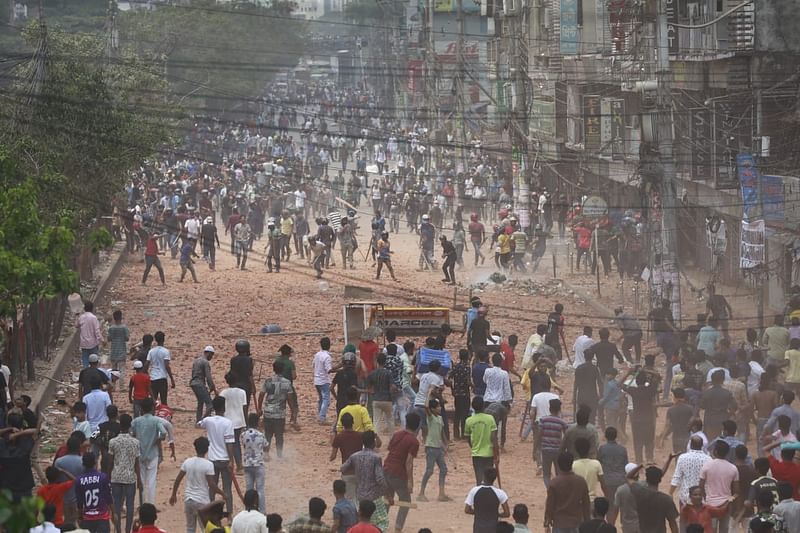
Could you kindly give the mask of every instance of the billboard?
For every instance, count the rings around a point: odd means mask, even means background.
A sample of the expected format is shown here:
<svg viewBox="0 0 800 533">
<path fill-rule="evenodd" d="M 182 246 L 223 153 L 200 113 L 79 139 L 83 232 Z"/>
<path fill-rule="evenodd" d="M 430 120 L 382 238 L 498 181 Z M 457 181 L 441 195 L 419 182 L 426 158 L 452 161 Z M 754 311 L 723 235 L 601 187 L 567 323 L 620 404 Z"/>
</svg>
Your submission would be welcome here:
<svg viewBox="0 0 800 533">
<path fill-rule="evenodd" d="M 601 140 L 602 136 L 601 131 L 601 96 L 597 95 L 583 95 L 583 128 L 584 148 L 587 150 L 599 150 L 601 146 Z"/>
<path fill-rule="evenodd" d="M 370 309 L 369 325 L 379 327 L 385 330 L 389 328 L 395 330 L 399 337 L 418 335 L 428 335 L 439 331 L 442 324 L 449 324 L 449 309 L 437 307 L 385 307 L 381 312 L 378 308 L 374 307 Z"/>
<path fill-rule="evenodd" d="M 560 52 L 564 55 L 577 55 L 579 51 L 578 9 L 579 4 L 578 0 L 560 0 Z"/>
</svg>

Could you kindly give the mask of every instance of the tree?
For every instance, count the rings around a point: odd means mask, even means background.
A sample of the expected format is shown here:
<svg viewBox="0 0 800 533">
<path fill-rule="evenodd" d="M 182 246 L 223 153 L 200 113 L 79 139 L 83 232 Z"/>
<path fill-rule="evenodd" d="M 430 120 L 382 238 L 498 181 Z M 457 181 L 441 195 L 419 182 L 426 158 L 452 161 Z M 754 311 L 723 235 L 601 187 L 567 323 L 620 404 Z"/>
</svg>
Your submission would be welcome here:
<svg viewBox="0 0 800 533">
<path fill-rule="evenodd" d="M 81 233 L 87 230 L 91 220 L 110 213 L 113 199 L 120 193 L 130 172 L 158 151 L 161 145 L 169 141 L 176 122 L 184 114 L 175 110 L 167 95 L 163 74 L 134 54 L 122 51 L 112 56 L 107 53 L 106 44 L 100 37 L 87 34 L 75 35 L 54 31 L 46 32 L 34 22 L 26 30 L 26 38 L 46 52 L 35 54 L 34 60 L 15 69 L 12 93 L 14 97 L 0 116 L 5 121 L 3 139 L 20 167 L 36 180 L 47 220 L 62 220 L 66 216 L 73 222 L 72 228 Z"/>
<path fill-rule="evenodd" d="M 29 342 L 41 346 L 41 339 L 31 339 L 29 326 L 24 332 L 17 326 L 20 313 L 28 326 L 28 320 L 41 326 L 37 312 L 31 318 L 30 310 L 35 308 L 34 302 L 74 292 L 78 287 L 77 275 L 68 267 L 74 249 L 75 235 L 67 220 L 55 223 L 43 221 L 41 215 L 44 211 L 40 202 L 41 192 L 36 180 L 23 174 L 4 148 L 0 148 L 0 317 L 13 325 L 11 332 L 12 359 L 11 364 L 14 373 L 25 365 L 29 381 L 35 379 L 33 361 L 34 352 Z M 25 346 L 24 356 L 18 349 L 20 334 Z M 49 336 L 49 332 L 40 331 L 43 336 Z"/>
<path fill-rule="evenodd" d="M 198 114 L 210 114 L 219 115 L 223 112 L 242 108 L 242 104 L 260 95 L 266 83 L 279 71 L 296 66 L 303 52 L 305 22 L 288 16 L 294 4 L 290 2 L 275 2 L 266 7 L 250 2 L 219 4 L 212 0 L 196 0 L 188 5 L 161 6 L 153 11 L 126 12 L 119 19 L 121 47 L 129 47 L 142 56 L 153 58 L 161 63 L 173 93 L 179 98 L 186 98 L 189 110 Z"/>
</svg>

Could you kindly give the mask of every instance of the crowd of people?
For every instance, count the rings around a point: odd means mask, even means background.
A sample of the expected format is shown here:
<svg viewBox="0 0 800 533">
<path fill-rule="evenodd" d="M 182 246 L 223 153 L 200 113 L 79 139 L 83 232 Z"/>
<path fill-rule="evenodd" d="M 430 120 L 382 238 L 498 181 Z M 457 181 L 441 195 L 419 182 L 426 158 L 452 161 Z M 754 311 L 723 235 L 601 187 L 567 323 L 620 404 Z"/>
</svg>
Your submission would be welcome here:
<svg viewBox="0 0 800 533">
<path fill-rule="evenodd" d="M 312 379 L 299 380 L 292 347 L 285 343 L 272 359 L 272 375 L 257 384 L 249 341 L 239 340 L 226 374 L 215 377 L 211 363 L 217 350 L 209 345 L 192 361 L 191 376 L 174 376 L 168 339 L 163 330 L 145 334 L 134 347 L 121 310 L 113 309 L 113 324 L 104 330 L 89 301 L 79 318 L 81 361 L 77 400 L 69 407 L 74 429 L 42 472 L 38 441 L 43 415 L 27 395 L 15 395 L 7 366 L 0 373 L 0 398 L 6 397 L 0 432 L 0 484 L 18 501 L 35 493 L 43 500 L 42 524 L 30 531 L 158 532 L 156 501 L 160 465 L 167 453 L 174 459 L 176 432 L 193 437 L 194 456 L 185 457 L 171 487 L 169 505 L 182 503 L 187 532 L 204 532 L 372 533 L 404 530 L 408 515 L 434 497 L 427 484 L 437 474 L 435 499 L 444 503 L 461 496 L 476 533 L 535 531 L 528 506 L 501 488 L 509 421 L 520 417 L 520 438 L 532 440 L 531 468 L 514 457 L 514 467 L 545 490 L 543 528 L 554 533 L 686 533 L 742 531 L 785 533 L 800 531 L 799 412 L 795 407 L 800 387 L 800 311 L 779 315 L 761 335 L 750 329 L 738 336 L 730 304 L 709 285 L 706 312 L 685 330 L 676 326 L 667 301 L 650 311 L 646 325 L 619 307 L 612 327 L 585 326 L 570 348 L 567 342 L 565 307 L 560 303 L 522 344 L 517 334 L 503 335 L 489 323 L 489 306 L 473 298 L 461 339 L 447 327 L 427 339 L 401 342 L 391 328 L 339 348 L 325 336 L 311 362 Z M 221 230 L 238 269 L 247 270 L 250 253 L 264 259 L 266 271 L 278 273 L 293 254 L 311 265 L 318 277 L 336 264 L 335 247 L 339 246 L 342 269 L 354 269 L 362 202 L 369 206 L 369 242 L 363 259 L 372 258 L 376 279 L 386 270 L 396 280 L 390 237 L 405 231 L 419 236 L 419 269 L 438 270 L 436 244 L 440 247 L 444 282 L 456 284 L 456 269 L 471 251 L 476 266 L 493 253 L 496 266 L 510 274 L 537 268 L 554 227 L 560 239 L 574 238 L 578 268 L 610 270 L 612 258 L 620 276 L 638 276 L 643 265 L 642 220 L 632 211 L 592 222 L 580 217 L 580 199 L 540 188 L 530 196 L 530 212 L 516 207 L 504 164 L 472 138 L 464 165 L 452 136 L 435 140 L 421 123 L 387 116 L 377 96 L 369 90 L 311 83 L 297 85 L 297 107 L 269 93 L 253 124 L 197 123 L 184 147 L 201 156 L 148 163 L 127 186 L 127 205 L 117 206 L 115 226 L 131 253 L 144 256 L 143 285 L 154 267 L 163 285 L 167 282 L 159 256 L 168 251 L 195 283 L 203 280 L 194 265 L 201 258 L 214 271 Z M 280 486 L 267 475 L 266 461 L 286 461 L 286 446 L 300 446 L 300 413 L 308 413 L 330 433 L 330 462 L 337 461 L 341 475 L 292 520 L 275 512 L 269 498 Z M 175 428 L 168 395 L 187 381 L 196 400 L 195 429 Z M 474 487 L 455 487 L 447 478 L 458 441 L 467 441 L 474 474 Z M 299 388 L 316 391 L 316 405 L 300 405 Z M 654 465 L 659 445 L 669 451 L 664 465 Z M 424 452 L 425 472 L 415 476 L 415 459 Z M 674 462 L 668 493 L 659 489 Z M 644 336 L 655 333 L 655 348 Z"/>
</svg>

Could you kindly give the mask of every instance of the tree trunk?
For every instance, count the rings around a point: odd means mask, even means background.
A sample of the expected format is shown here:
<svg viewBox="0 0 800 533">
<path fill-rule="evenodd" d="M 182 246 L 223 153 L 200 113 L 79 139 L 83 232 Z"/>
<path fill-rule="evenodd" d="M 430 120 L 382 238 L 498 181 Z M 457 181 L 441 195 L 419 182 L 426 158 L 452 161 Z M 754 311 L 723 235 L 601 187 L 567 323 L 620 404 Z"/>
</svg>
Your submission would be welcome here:
<svg viewBox="0 0 800 533">
<path fill-rule="evenodd" d="M 33 334 L 33 327 L 30 310 L 26 309 L 23 316 L 24 326 L 24 340 L 25 350 L 24 350 L 26 365 L 26 374 L 28 381 L 32 382 L 36 380 L 35 372 L 34 357 Z"/>
</svg>

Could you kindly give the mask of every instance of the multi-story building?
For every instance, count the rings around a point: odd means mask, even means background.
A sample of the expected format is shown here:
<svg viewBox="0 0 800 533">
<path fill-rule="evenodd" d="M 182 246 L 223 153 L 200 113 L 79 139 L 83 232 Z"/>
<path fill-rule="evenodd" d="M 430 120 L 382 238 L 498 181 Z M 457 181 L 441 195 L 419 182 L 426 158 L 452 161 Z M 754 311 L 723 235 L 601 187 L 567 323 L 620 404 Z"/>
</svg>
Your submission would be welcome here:
<svg viewBox="0 0 800 533">
<path fill-rule="evenodd" d="M 798 269 L 789 246 L 800 223 L 800 207 L 794 205 L 800 192 L 800 152 L 795 148 L 800 138 L 800 32 L 792 31 L 800 21 L 800 12 L 791 0 L 505 0 L 528 3 L 530 27 L 529 74 L 532 90 L 529 121 L 530 146 L 540 164 L 534 169 L 534 180 L 549 189 L 602 194 L 612 209 L 649 205 L 654 190 L 652 164 L 656 73 L 656 27 L 659 1 L 664 2 L 667 18 L 670 86 L 673 106 L 674 157 L 679 185 L 679 261 L 709 270 L 715 257 L 707 242 L 706 219 L 717 217 L 727 223 L 727 248 L 716 273 L 728 281 L 741 280 L 739 241 L 744 209 L 737 166 L 752 154 L 763 176 L 763 197 L 772 207 L 767 214 L 769 244 L 766 261 L 770 271 L 769 305 L 782 307 L 785 290 L 796 283 Z"/>
</svg>

